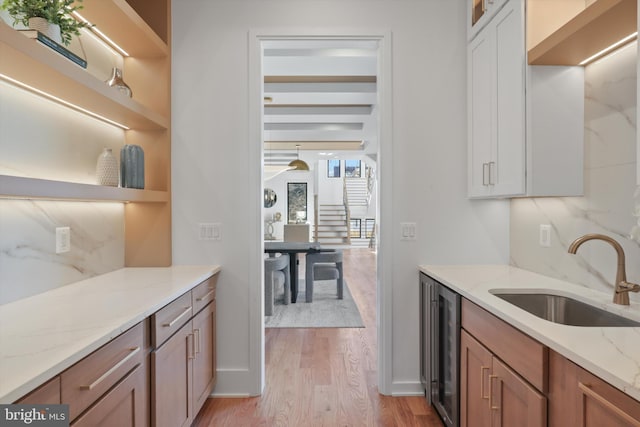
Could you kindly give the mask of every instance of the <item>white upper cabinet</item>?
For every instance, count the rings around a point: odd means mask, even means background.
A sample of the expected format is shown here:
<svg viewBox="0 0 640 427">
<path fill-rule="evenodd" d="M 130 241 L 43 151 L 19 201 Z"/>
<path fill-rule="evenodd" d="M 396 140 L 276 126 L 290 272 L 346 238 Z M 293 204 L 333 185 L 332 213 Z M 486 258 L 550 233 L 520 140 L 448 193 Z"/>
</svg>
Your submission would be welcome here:
<svg viewBox="0 0 640 427">
<path fill-rule="evenodd" d="M 525 147 L 523 143 L 525 130 L 524 69 L 525 65 L 524 38 L 522 15 L 519 11 L 519 2 L 511 0 L 470 43 L 468 48 L 469 164 L 469 196 L 474 197 L 487 197 L 524 194 L 525 184 L 523 171 L 525 164 Z"/>
<path fill-rule="evenodd" d="M 534 196 L 578 195 L 582 193 L 582 167 L 584 108 L 584 69 L 577 67 L 533 67 L 527 65 L 525 42 L 525 13 L 523 0 L 509 0 L 468 44 L 468 196 L 474 198 Z"/>
<path fill-rule="evenodd" d="M 508 0 L 465 0 L 467 4 L 467 31 L 468 39 L 470 40 L 483 28 L 487 25 L 505 3 Z"/>
</svg>

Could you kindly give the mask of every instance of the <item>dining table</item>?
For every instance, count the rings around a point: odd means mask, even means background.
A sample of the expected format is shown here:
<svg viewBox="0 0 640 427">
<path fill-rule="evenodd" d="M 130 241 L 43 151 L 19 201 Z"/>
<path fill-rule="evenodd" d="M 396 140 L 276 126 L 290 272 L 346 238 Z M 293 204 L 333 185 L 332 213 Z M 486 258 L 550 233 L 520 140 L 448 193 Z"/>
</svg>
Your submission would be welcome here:
<svg viewBox="0 0 640 427">
<path fill-rule="evenodd" d="M 299 285 L 298 274 L 298 253 L 305 253 L 318 252 L 323 251 L 319 242 L 297 242 L 275 241 L 264 241 L 264 252 L 271 255 L 277 253 L 284 253 L 288 254 L 290 258 L 289 262 L 291 295 L 291 303 L 296 303 Z"/>
</svg>

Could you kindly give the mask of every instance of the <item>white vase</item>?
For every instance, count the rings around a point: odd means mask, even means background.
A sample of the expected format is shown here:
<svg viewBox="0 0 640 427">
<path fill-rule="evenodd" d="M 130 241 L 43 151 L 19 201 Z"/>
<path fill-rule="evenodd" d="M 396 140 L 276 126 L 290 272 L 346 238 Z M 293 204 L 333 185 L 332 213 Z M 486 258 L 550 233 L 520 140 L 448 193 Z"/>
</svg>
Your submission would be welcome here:
<svg viewBox="0 0 640 427">
<path fill-rule="evenodd" d="M 40 32 L 57 43 L 62 45 L 62 40 L 61 33 L 59 25 L 48 22 L 45 18 L 37 17 L 29 18 L 29 28 Z"/>
<path fill-rule="evenodd" d="M 113 186 L 118 187 L 119 173 L 117 161 L 110 148 L 105 148 L 98 158 L 96 168 L 96 179 L 98 185 Z"/>
</svg>

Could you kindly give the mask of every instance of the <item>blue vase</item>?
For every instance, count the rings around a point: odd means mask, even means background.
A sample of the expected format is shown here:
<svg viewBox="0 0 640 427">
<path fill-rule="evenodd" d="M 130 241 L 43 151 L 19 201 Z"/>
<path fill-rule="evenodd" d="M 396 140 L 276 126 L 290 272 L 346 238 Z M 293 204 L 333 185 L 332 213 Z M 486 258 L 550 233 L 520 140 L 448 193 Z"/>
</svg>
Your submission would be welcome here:
<svg viewBox="0 0 640 427">
<path fill-rule="evenodd" d="M 128 188 L 143 189 L 145 185 L 144 174 L 144 153 L 141 147 L 133 144 L 126 144 L 121 151 L 121 182 L 122 187 Z"/>
</svg>

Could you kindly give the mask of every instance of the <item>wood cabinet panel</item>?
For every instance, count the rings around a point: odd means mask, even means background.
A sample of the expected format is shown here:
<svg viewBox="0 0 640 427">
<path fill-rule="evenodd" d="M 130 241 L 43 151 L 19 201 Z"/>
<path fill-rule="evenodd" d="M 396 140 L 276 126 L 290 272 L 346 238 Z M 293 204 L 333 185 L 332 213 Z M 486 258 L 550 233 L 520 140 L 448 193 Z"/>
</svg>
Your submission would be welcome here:
<svg viewBox="0 0 640 427">
<path fill-rule="evenodd" d="M 20 404 L 61 404 L 60 377 L 56 375 L 56 377 L 36 389 L 16 402 L 16 403 Z"/>
<path fill-rule="evenodd" d="M 490 388 L 495 396 L 490 402 L 493 418 L 492 426 L 500 426 L 543 427 L 547 425 L 547 413 L 546 398 L 503 363 L 494 356 L 493 361 Z"/>
<path fill-rule="evenodd" d="M 489 403 L 489 376 L 491 371 L 492 361 L 492 354 L 483 346 L 466 332 L 462 329 L 461 334 L 460 356 L 461 360 L 460 387 L 461 398 L 460 401 L 460 411 L 461 427 L 483 427 L 491 425 L 491 413 Z"/>
<path fill-rule="evenodd" d="M 542 392 L 546 392 L 548 387 L 548 348 L 505 322 L 499 319 L 480 307 L 463 298 L 461 305 L 461 323 L 463 328 L 491 351 Z"/>
<path fill-rule="evenodd" d="M 461 396 L 461 427 L 503 426 L 542 427 L 547 426 L 547 414 L 546 397 L 539 392 L 493 354 L 483 345 L 463 330 L 461 334 L 461 380 L 460 384 Z"/>
<path fill-rule="evenodd" d="M 193 391 L 194 405 L 193 411 L 196 415 L 204 403 L 211 393 L 216 379 L 216 350 L 215 346 L 216 334 L 216 317 L 215 300 L 193 318 L 193 331 L 196 344 L 195 357 L 193 361 Z"/>
<path fill-rule="evenodd" d="M 151 353 L 152 371 L 152 422 L 155 427 L 181 427 L 190 425 L 194 417 L 192 406 L 192 388 L 193 365 L 192 360 L 195 354 L 195 346 L 192 331 L 192 323 L 190 320 L 159 348 Z"/>
<path fill-rule="evenodd" d="M 152 338 L 152 345 L 157 348 L 161 346 L 163 342 L 184 325 L 192 317 L 193 311 L 192 309 L 191 292 L 187 292 L 158 311 L 151 316 Z"/>
<path fill-rule="evenodd" d="M 80 414 L 135 367 L 143 363 L 144 346 L 143 335 L 143 323 L 135 326 L 82 360 L 61 374 L 61 389 L 62 403 L 69 403 L 69 414 L 71 421 Z"/>
<path fill-rule="evenodd" d="M 193 314 L 197 313 L 208 304 L 215 299 L 216 295 L 216 286 L 218 275 L 214 275 L 191 290 L 192 297 Z"/>
<path fill-rule="evenodd" d="M 550 427 L 569 427 L 573 426 L 588 427 L 604 426 L 619 427 L 640 427 L 640 403 L 557 353 L 551 351 L 550 358 L 549 424 Z"/>
<path fill-rule="evenodd" d="M 146 377 L 144 365 L 139 365 L 111 390 L 102 397 L 89 409 L 70 425 L 74 427 L 143 427 L 149 425 L 149 414 L 144 410 L 148 406 L 143 402 L 147 398 L 146 387 Z"/>
</svg>

